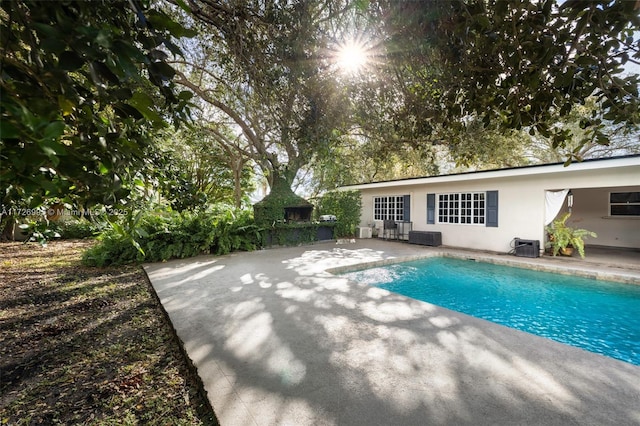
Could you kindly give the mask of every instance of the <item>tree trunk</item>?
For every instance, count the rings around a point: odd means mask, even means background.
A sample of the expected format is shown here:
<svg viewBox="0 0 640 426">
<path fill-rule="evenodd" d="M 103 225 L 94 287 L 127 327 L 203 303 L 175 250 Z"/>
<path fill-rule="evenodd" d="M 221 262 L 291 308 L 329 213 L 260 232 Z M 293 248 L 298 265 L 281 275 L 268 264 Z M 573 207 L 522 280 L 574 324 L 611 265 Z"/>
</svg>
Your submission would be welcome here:
<svg viewBox="0 0 640 426">
<path fill-rule="evenodd" d="M 234 191 L 234 199 L 236 208 L 240 209 L 242 205 L 242 188 L 241 183 L 242 171 L 244 166 L 244 162 L 242 159 L 238 159 L 233 162 Z"/>
<path fill-rule="evenodd" d="M 15 241 L 15 222 L 16 224 L 15 218 L 11 215 L 6 216 L 0 223 L 5 223 L 2 229 L 2 233 L 0 235 L 0 241 L 3 242 L 11 241 Z"/>
<path fill-rule="evenodd" d="M 288 189 L 289 192 L 292 192 L 292 185 L 299 168 L 296 167 L 292 168 L 290 164 L 285 165 L 273 165 L 269 171 L 270 175 L 269 183 L 270 185 L 270 192 L 281 190 Z"/>
</svg>

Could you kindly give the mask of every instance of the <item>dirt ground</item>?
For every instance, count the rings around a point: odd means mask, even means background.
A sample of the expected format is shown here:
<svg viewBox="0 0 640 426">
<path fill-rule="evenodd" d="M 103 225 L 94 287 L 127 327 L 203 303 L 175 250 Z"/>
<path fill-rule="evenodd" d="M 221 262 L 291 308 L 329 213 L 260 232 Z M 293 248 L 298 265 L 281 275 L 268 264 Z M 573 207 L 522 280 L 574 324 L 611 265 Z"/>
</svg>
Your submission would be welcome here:
<svg viewBox="0 0 640 426">
<path fill-rule="evenodd" d="M 81 254 L 92 241 L 55 241 L 44 247 L 37 244 L 0 243 L 0 425 L 80 424 L 109 425 L 115 424 L 216 425 L 217 421 L 191 369 L 141 267 L 88 268 L 80 264 Z"/>
</svg>

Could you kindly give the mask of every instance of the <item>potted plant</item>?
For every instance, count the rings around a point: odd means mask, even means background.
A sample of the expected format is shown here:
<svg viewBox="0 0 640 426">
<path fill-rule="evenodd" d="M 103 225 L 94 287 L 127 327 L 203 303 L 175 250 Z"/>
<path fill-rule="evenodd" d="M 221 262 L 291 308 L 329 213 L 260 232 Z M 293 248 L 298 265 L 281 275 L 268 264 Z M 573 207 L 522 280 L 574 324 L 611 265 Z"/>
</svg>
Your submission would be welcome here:
<svg viewBox="0 0 640 426">
<path fill-rule="evenodd" d="M 548 241 L 544 246 L 552 249 L 553 256 L 556 256 L 558 253 L 569 256 L 572 254 L 574 248 L 578 250 L 581 258 L 585 258 L 584 247 L 584 237 L 597 237 L 597 233 L 583 229 L 573 228 L 566 225 L 566 222 L 572 213 L 568 212 L 559 218 L 553 221 L 551 225 L 547 226 L 546 230 L 548 234 Z"/>
</svg>

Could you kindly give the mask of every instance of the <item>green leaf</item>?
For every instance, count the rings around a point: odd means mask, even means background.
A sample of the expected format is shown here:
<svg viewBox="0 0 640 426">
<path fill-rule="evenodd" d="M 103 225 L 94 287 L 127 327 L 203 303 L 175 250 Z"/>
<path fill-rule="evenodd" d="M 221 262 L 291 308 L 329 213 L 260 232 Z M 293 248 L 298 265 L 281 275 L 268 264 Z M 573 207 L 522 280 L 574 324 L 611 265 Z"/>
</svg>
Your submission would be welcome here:
<svg viewBox="0 0 640 426">
<path fill-rule="evenodd" d="M 59 55 L 58 66 L 62 69 L 68 71 L 74 71 L 82 67 L 86 63 L 76 52 L 72 51 L 64 51 Z"/>
<path fill-rule="evenodd" d="M 102 30 L 100 30 L 97 35 L 94 41 L 98 45 L 108 49 L 111 47 L 111 43 L 109 35 L 106 31 Z"/>
<path fill-rule="evenodd" d="M 109 168 L 105 166 L 102 162 L 99 162 L 98 165 L 100 174 L 105 175 L 109 172 Z"/>
<path fill-rule="evenodd" d="M 142 228 L 136 228 L 135 231 L 138 236 L 142 238 L 148 238 L 149 236 L 149 234 Z"/>
<path fill-rule="evenodd" d="M 97 74 L 103 82 L 108 82 L 112 84 L 118 84 L 120 81 L 116 75 L 108 68 L 108 66 L 101 62 L 95 61 L 90 64 L 90 66 Z"/>
<path fill-rule="evenodd" d="M 551 136 L 548 127 L 544 124 L 539 124 L 535 126 L 537 130 L 543 137 L 548 138 Z"/>
<path fill-rule="evenodd" d="M 66 151 L 64 146 L 54 140 L 48 139 L 42 139 L 38 143 L 43 152 L 48 156 L 66 155 Z"/>
<path fill-rule="evenodd" d="M 53 38 L 49 37 L 42 40 L 41 47 L 48 52 L 57 53 L 63 52 L 67 46 L 65 42 L 58 38 Z"/>
<path fill-rule="evenodd" d="M 165 40 L 164 42 L 164 46 L 172 53 L 176 56 L 183 56 L 183 54 L 180 48 L 170 40 Z"/>
<path fill-rule="evenodd" d="M 57 194 L 59 192 L 59 188 L 56 184 L 45 178 L 46 179 L 41 179 L 37 182 L 40 186 L 42 188 L 46 190 L 49 196 Z"/>
<path fill-rule="evenodd" d="M 42 37 L 52 38 L 56 39 L 60 39 L 61 35 L 59 31 L 54 27 L 50 25 L 39 22 L 36 22 L 32 24 L 38 34 Z"/>
<path fill-rule="evenodd" d="M 48 124 L 45 128 L 43 138 L 44 139 L 52 140 L 57 139 L 63 134 L 65 127 L 65 123 L 61 121 L 55 121 Z"/>
<path fill-rule="evenodd" d="M 133 78 L 137 77 L 139 73 L 139 69 L 136 63 L 144 63 L 148 61 L 144 54 L 138 49 L 129 43 L 124 42 L 120 40 L 116 40 L 113 44 L 112 50 L 116 55 L 115 60 L 117 67 L 129 78 Z"/>
<path fill-rule="evenodd" d="M 192 12 L 190 7 L 188 6 L 184 0 L 174 0 L 174 3 L 178 5 L 181 9 L 190 14 Z"/>
<path fill-rule="evenodd" d="M 193 98 L 193 94 L 191 91 L 185 90 L 186 91 L 181 91 L 178 96 L 178 99 L 187 101 Z"/>
<path fill-rule="evenodd" d="M 141 108 L 148 108 L 153 104 L 153 100 L 146 94 L 142 92 L 135 92 L 129 100 L 129 104 L 130 104 L 138 109 Z"/>
<path fill-rule="evenodd" d="M 17 128 L 11 123 L 5 120 L 0 120 L 0 139 L 15 139 L 19 137 L 19 132 Z"/>
<path fill-rule="evenodd" d="M 120 102 L 113 105 L 114 109 L 117 115 L 121 117 L 126 117 L 124 118 L 132 117 L 137 120 L 143 118 L 143 117 L 137 109 L 130 105 Z"/>
<path fill-rule="evenodd" d="M 151 108 L 154 104 L 153 100 L 147 95 L 141 92 L 136 92 L 131 98 L 128 103 L 141 113 L 143 117 L 151 121 L 155 124 L 159 125 L 163 125 L 165 123 L 161 116 L 155 111 Z"/>
<path fill-rule="evenodd" d="M 58 98 L 58 104 L 63 116 L 67 116 L 72 114 L 74 109 L 75 105 L 73 102 L 61 95 L 59 95 Z"/>
<path fill-rule="evenodd" d="M 166 29 L 171 35 L 177 38 L 187 37 L 188 38 L 194 37 L 198 33 L 195 30 L 186 28 L 177 22 L 165 15 L 154 11 L 150 11 L 148 15 L 148 19 L 153 25 L 153 27 L 157 29 L 160 28 Z"/>
<path fill-rule="evenodd" d="M 53 165 L 57 167 L 59 165 L 60 161 L 60 160 L 56 154 L 56 150 L 47 145 L 42 145 L 41 143 L 40 147 L 43 153 L 49 158 Z"/>
<path fill-rule="evenodd" d="M 110 93 L 118 99 L 123 100 L 127 100 L 131 98 L 133 94 L 131 90 L 130 89 L 125 87 L 126 88 L 119 88 Z"/>
<path fill-rule="evenodd" d="M 155 62 L 150 65 L 150 71 L 160 76 L 162 80 L 169 80 L 175 76 L 176 71 L 168 64 L 164 62 Z"/>
</svg>

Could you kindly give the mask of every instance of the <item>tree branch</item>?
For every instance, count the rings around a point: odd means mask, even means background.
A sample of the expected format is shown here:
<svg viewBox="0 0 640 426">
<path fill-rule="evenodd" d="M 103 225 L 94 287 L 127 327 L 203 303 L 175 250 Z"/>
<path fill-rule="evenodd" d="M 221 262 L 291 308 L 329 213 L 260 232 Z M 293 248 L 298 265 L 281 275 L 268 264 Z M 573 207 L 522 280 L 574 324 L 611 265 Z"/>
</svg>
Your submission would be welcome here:
<svg viewBox="0 0 640 426">
<path fill-rule="evenodd" d="M 199 95 L 203 100 L 219 109 L 231 118 L 242 130 L 245 135 L 252 143 L 261 144 L 252 128 L 245 122 L 239 114 L 227 105 L 211 97 L 207 92 L 197 85 L 191 82 L 181 71 L 177 71 L 176 75 L 180 77 L 175 79 L 175 82 L 189 88 Z"/>
</svg>

